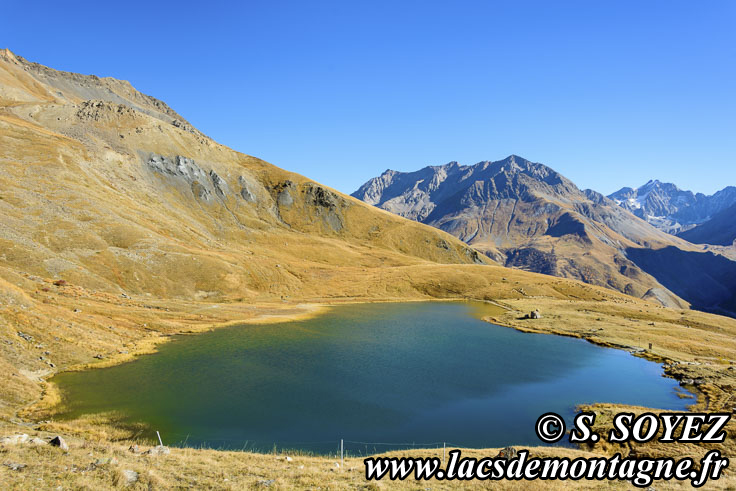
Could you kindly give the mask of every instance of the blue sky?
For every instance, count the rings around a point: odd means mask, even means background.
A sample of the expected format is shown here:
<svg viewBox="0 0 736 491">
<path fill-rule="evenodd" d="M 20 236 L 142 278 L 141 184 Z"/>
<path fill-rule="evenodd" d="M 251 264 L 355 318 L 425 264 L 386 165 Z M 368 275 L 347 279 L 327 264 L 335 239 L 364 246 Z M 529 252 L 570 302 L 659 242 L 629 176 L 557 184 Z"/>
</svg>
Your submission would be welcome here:
<svg viewBox="0 0 736 491">
<path fill-rule="evenodd" d="M 736 2 L 620 1 L 463 2 L 393 1 L 285 2 L 281 1 L 205 2 L 34 2 L 5 0 L 0 20 L 0 44 L 27 58 L 55 68 L 130 80 L 138 89 L 163 100 L 208 135 L 229 146 L 349 193 L 384 169 L 410 170 L 455 160 L 463 164 L 499 159 L 513 153 L 549 165 L 579 184 L 608 194 L 625 185 L 641 185 L 651 178 L 674 182 L 683 188 L 710 193 L 736 181 Z"/>
</svg>

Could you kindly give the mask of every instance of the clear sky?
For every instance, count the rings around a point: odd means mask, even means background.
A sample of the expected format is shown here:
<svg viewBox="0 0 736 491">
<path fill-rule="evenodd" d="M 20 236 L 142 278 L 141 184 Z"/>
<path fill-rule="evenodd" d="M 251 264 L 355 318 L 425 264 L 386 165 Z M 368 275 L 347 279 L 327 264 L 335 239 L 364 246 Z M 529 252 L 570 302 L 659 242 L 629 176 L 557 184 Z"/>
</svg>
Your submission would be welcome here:
<svg viewBox="0 0 736 491">
<path fill-rule="evenodd" d="M 609 193 L 625 185 L 638 186 L 655 177 L 685 188 L 709 193 L 736 182 L 736 1 L 507 1 L 503 2 L 425 1 L 344 1 L 140 2 L 37 2 L 5 0 L 0 11 L 0 44 L 33 61 L 59 69 L 127 79 L 138 89 L 165 101 L 206 134 L 235 149 L 259 157 L 348 193 L 385 169 L 410 170 L 455 160 L 463 164 L 503 158 L 512 153 L 547 164 L 573 180 L 578 186 Z"/>
</svg>

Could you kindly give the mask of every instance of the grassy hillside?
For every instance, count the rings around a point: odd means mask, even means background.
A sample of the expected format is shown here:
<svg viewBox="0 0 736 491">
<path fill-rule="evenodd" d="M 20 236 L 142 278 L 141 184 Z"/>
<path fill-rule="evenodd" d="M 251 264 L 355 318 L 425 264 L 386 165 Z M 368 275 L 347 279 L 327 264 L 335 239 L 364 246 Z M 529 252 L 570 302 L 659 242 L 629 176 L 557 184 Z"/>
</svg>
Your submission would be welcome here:
<svg viewBox="0 0 736 491">
<path fill-rule="evenodd" d="M 672 376 L 702 379 L 700 403 L 712 408 L 729 408 L 731 388 L 736 382 L 729 368 L 736 356 L 736 321 L 694 311 L 669 309 L 609 290 L 574 281 L 503 268 L 445 232 L 382 211 L 314 182 L 218 144 L 200 133 L 163 103 L 137 92 L 127 82 L 53 71 L 5 52 L 0 53 L 0 334 L 0 433 L 62 434 L 71 440 L 69 457 L 59 457 L 51 448 L 24 446 L 1 449 L 5 459 L 28 464 L 22 472 L 0 465 L 0 480 L 22 490 L 32 481 L 36 488 L 76 487 L 105 488 L 122 486 L 121 472 L 132 467 L 143 476 L 137 486 L 206 486 L 242 488 L 281 470 L 270 456 L 252 456 L 250 471 L 243 471 L 238 455 L 182 449 L 160 459 L 142 460 L 124 453 L 130 435 L 102 421 L 55 422 L 52 415 L 59 396 L 45 378 L 61 370 L 106 366 L 152 350 L 172 334 L 205 330 L 230 323 L 263 322 L 318 313 L 321 306 L 339 302 L 465 298 L 493 301 L 506 307 L 507 313 L 491 321 L 517 328 L 585 337 L 603 345 L 636 347 L 653 340 L 655 347 L 647 356 L 672 362 Z M 341 487 L 361 485 L 359 473 L 328 476 L 324 459 L 312 458 L 304 466 L 319 466 L 311 481 L 294 469 L 278 483 L 288 488 L 318 481 Z M 90 455 L 118 457 L 119 463 L 78 472 Z M 532 325 L 520 318 L 532 308 L 541 308 L 545 319 Z M 236 481 L 228 472 L 245 472 L 243 481 Z"/>
</svg>

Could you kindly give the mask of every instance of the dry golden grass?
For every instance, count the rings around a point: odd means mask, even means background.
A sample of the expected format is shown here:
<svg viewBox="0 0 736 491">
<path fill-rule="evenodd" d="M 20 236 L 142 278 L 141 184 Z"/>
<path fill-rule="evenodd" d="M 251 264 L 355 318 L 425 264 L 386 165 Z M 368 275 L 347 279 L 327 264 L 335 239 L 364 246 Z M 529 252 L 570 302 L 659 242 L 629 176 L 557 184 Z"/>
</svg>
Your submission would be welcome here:
<svg viewBox="0 0 736 491">
<path fill-rule="evenodd" d="M 668 374 L 703 380 L 697 407 L 722 410 L 732 406 L 735 320 L 687 310 L 670 310 L 596 286 L 498 267 L 446 233 L 389 214 L 252 157 L 240 154 L 170 121 L 179 115 L 144 98 L 124 82 L 57 74 L 72 85 L 62 91 L 45 83 L 37 68 L 21 66 L 0 51 L 0 342 L 0 433 L 61 434 L 71 441 L 69 455 L 48 447 L 11 446 L 0 449 L 0 463 L 19 462 L 28 466 L 18 472 L 0 464 L 0 484 L 13 489 L 105 489 L 123 485 L 123 470 L 136 470 L 141 477 L 135 488 L 183 487 L 241 489 L 275 478 L 274 488 L 387 488 L 363 482 L 361 461 L 349 459 L 345 469 L 335 470 L 333 458 L 298 456 L 289 464 L 275 456 L 175 448 L 170 456 L 144 457 L 127 452 L 129 432 L 104 415 L 62 423 L 49 421 L 60 394 L 45 380 L 58 371 L 108 366 L 152 351 L 173 334 L 200 332 L 231 323 L 266 322 L 318 313 L 326 305 L 349 302 L 473 299 L 491 301 L 508 309 L 505 313 L 487 313 L 490 321 L 524 330 L 582 337 L 609 346 L 655 347 L 645 355 L 662 361 L 695 362 L 699 365 L 671 364 Z M 145 165 L 149 154 L 192 157 L 205 171 L 215 171 L 232 191 L 222 199 L 205 202 L 195 197 L 189 185 L 156 173 Z M 131 111 L 115 104 L 100 107 L 98 112 L 80 111 L 85 92 L 98 85 L 149 112 Z M 247 203 L 238 196 L 240 177 L 248 181 L 257 200 Z M 89 468 L 95 459 L 114 455 L 118 464 Z M 520 320 L 522 314 L 539 307 L 544 317 L 537 321 Z M 278 198 L 282 186 L 291 188 L 291 205 Z M 418 483 L 406 482 L 394 486 L 416 489 Z M 326 196 L 332 205 L 321 204 L 314 196 Z M 576 453 L 572 450 L 553 449 L 554 453 Z M 448 484 L 431 483 L 432 488 L 441 489 Z M 524 483 L 504 485 L 525 489 Z"/>
<path fill-rule="evenodd" d="M 199 449 L 171 449 L 171 455 L 147 456 L 128 452 L 128 445 L 94 443 L 72 437 L 69 442 L 70 450 L 67 454 L 54 447 L 15 446 L 0 449 L 0 458 L 4 462 L 27 463 L 27 467 L 17 472 L 0 465 L 0 482 L 5 483 L 7 489 L 84 489 L 97 490 L 108 489 L 211 489 L 234 490 L 259 488 L 280 489 L 495 489 L 521 490 L 533 488 L 558 489 L 631 489 L 631 484 L 623 482 L 606 482 L 600 483 L 564 481 L 528 482 L 436 481 L 366 481 L 362 457 L 348 457 L 339 468 L 340 456 L 324 457 L 282 453 L 267 454 Z M 591 453 L 571 449 L 540 447 L 532 448 L 528 448 L 531 456 L 544 457 L 551 456 L 570 457 L 595 456 Z M 442 449 L 427 449 L 408 452 L 391 452 L 385 456 L 442 457 Z M 732 475 L 707 484 L 707 489 L 732 489 L 736 482 Z M 496 455 L 499 449 L 467 450 L 463 450 L 463 457 L 481 458 Z M 687 488 L 688 484 L 657 482 L 652 487 L 658 490 Z M 138 473 L 138 481 L 129 486 L 123 472 L 130 470 Z M 293 460 L 287 461 L 287 455 Z"/>
<path fill-rule="evenodd" d="M 70 285 L 45 293 L 40 301 L 31 294 L 23 299 L 37 321 L 55 324 L 71 321 L 75 329 L 75 344 L 53 347 L 68 358 L 70 370 L 127 361 L 136 354 L 149 353 L 171 334 L 185 332 L 194 333 L 235 322 L 265 322 L 319 313 L 325 305 L 345 302 L 426 300 L 434 298 L 472 298 L 492 301 L 508 310 L 493 309 L 484 315 L 488 321 L 529 331 L 582 337 L 605 346 L 646 348 L 651 341 L 654 349 L 641 354 L 660 361 L 694 363 L 698 365 L 672 364 L 667 372 L 686 378 L 701 378 L 708 383 L 699 386 L 698 407 L 722 410 L 730 407 L 734 379 L 730 368 L 736 356 L 736 320 L 694 311 L 668 309 L 607 290 L 567 280 L 491 266 L 423 265 L 351 271 L 352 275 L 339 276 L 345 283 L 334 282 L 329 287 L 348 291 L 356 285 L 371 284 L 376 286 L 362 295 L 335 298 L 324 285 L 324 297 L 295 297 L 285 301 L 258 304 L 238 302 L 218 303 L 155 299 L 123 299 Z M 363 469 L 341 474 L 329 470 L 333 460 L 310 456 L 315 472 L 281 474 L 274 456 L 193 450 L 178 450 L 154 463 L 138 458 L 142 485 L 148 485 L 148 470 L 154 472 L 156 487 L 181 486 L 180 478 L 218 488 L 237 487 L 278 476 L 278 487 L 297 488 L 326 485 L 337 488 L 359 484 Z M 113 449 L 132 434 L 105 417 L 89 417 L 61 424 L 52 422 L 37 426 L 43 431 L 80 439 L 80 445 L 95 445 L 100 449 Z M 13 411 L 22 405 L 11 403 L 11 396 L 27 405 L 20 415 L 26 420 L 36 421 L 51 417 L 58 397 L 49 383 L 30 383 L 10 395 L 3 386 L 1 395 L 7 402 L 7 421 L 16 421 Z M 61 467 L 42 459 L 54 454 L 46 451 L 15 448 L 8 455 L 44 468 L 50 483 Z M 99 471 L 62 474 L 77 486 L 115 486 L 116 471 Z M 665 446 L 638 449 L 638 453 L 703 455 L 704 447 Z M 51 342 L 42 323 L 36 322 L 28 331 L 42 342 Z M 734 427 L 730 424 L 728 443 L 721 448 L 728 455 L 733 455 Z M 606 424 L 605 415 L 621 407 L 602 406 L 593 408 Z M 544 318 L 537 320 L 521 319 L 528 311 L 539 308 Z M 109 325 L 126 327 L 102 343 Z M 22 488 L 25 474 L 7 473 Z M 591 451 L 609 453 L 614 449 L 602 443 Z M 24 431 L 24 426 L 6 426 L 6 433 Z M 40 461 L 27 452 L 44 452 Z M 106 357 L 100 361 L 90 358 L 99 352 Z M 31 405 L 46 390 L 46 398 Z M 220 462 L 212 470 L 203 470 L 214 462 Z M 77 306 L 82 312 L 74 314 L 72 306 Z M 244 481 L 232 480 L 242 473 Z M 49 295 L 54 301 L 42 302 Z"/>
</svg>

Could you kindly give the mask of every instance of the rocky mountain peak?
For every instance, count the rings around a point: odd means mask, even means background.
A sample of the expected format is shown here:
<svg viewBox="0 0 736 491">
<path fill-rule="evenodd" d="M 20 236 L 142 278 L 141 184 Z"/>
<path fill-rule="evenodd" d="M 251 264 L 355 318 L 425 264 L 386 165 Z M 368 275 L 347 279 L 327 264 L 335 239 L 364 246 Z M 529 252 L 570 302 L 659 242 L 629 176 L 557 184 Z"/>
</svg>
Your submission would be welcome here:
<svg viewBox="0 0 736 491">
<path fill-rule="evenodd" d="M 659 288 L 656 283 L 626 257 L 626 248 L 677 245 L 685 243 L 660 231 L 623 210 L 612 201 L 595 191 L 581 191 L 573 182 L 546 165 L 530 161 L 517 155 L 510 155 L 502 160 L 479 162 L 473 165 L 463 166 L 453 162 L 439 166 L 429 166 L 413 172 L 392 172 L 390 181 L 383 176 L 370 180 L 352 195 L 357 198 L 391 212 L 444 230 L 506 265 L 556 275 L 575 278 L 589 283 L 606 286 L 642 297 L 652 288 Z M 652 180 L 647 185 L 653 190 L 660 184 Z M 636 190 L 630 189 L 632 195 L 636 196 Z"/>
<path fill-rule="evenodd" d="M 736 203 L 736 188 L 728 187 L 710 196 L 703 194 L 681 189 L 674 184 L 654 179 L 637 188 L 625 187 L 608 196 L 620 206 L 665 232 L 677 234 L 705 221 L 720 211 Z"/>
<path fill-rule="evenodd" d="M 18 61 L 15 54 L 10 50 L 10 49 L 6 48 L 0 50 L 0 58 L 4 59 L 4 60 L 12 62 L 17 62 Z"/>
</svg>

